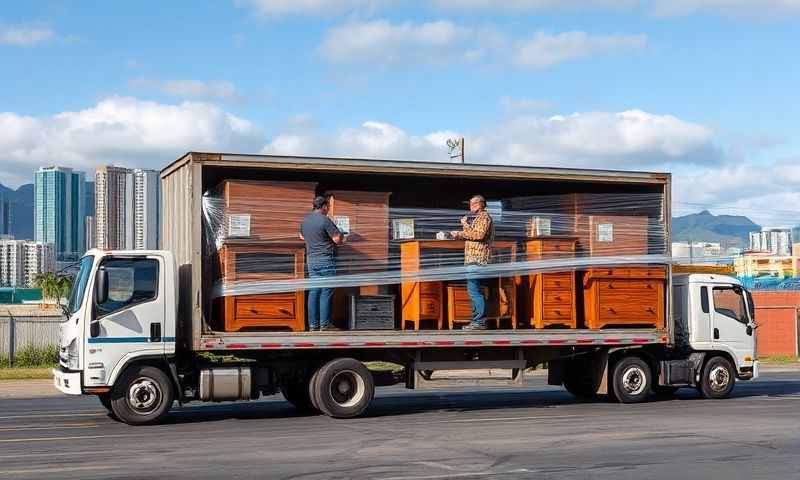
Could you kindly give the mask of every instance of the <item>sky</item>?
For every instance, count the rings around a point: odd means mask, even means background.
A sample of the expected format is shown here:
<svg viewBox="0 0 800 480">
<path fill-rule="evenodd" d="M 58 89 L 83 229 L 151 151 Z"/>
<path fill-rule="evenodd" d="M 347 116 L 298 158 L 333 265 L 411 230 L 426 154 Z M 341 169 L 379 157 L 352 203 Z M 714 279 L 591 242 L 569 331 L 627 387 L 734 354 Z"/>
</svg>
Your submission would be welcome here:
<svg viewBox="0 0 800 480">
<path fill-rule="evenodd" d="M 396 0 L 261 0 L 89 2 L 51 0 L 5 3 L 0 14 L 0 183 L 13 187 L 33 181 L 33 172 L 42 165 L 60 165 L 87 171 L 106 164 L 159 169 L 191 150 L 448 161 L 446 138 L 465 136 L 467 162 L 672 172 L 674 181 L 673 208 L 678 215 L 708 209 L 717 214 L 743 214 L 768 227 L 800 224 L 800 103 L 799 86 L 800 0 L 434 0 L 423 2 Z"/>
</svg>

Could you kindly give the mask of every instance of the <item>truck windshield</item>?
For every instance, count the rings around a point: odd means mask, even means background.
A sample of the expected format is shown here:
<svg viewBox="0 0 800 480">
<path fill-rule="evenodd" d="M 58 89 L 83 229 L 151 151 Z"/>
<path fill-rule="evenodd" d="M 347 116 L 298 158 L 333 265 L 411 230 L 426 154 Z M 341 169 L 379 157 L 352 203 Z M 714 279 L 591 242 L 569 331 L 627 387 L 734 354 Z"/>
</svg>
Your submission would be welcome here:
<svg viewBox="0 0 800 480">
<path fill-rule="evenodd" d="M 79 271 L 73 283 L 73 285 L 69 300 L 68 309 L 69 313 L 73 314 L 80 308 L 89 278 L 94 259 L 93 256 L 86 256 L 81 259 Z"/>
</svg>

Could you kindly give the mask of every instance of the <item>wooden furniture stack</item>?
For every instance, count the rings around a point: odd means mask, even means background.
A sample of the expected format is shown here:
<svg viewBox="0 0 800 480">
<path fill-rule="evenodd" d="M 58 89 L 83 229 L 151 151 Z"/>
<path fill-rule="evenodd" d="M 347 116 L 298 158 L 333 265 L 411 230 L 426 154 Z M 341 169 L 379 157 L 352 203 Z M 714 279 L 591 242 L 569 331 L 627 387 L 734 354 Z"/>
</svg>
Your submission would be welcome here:
<svg viewBox="0 0 800 480">
<path fill-rule="evenodd" d="M 385 269 L 388 264 L 389 226 L 389 192 L 373 192 L 336 190 L 325 192 L 329 200 L 329 216 L 336 221 L 337 217 L 344 219 L 349 226 L 349 235 L 346 243 L 338 248 L 337 259 L 337 272 L 346 273 L 360 273 Z"/>
<path fill-rule="evenodd" d="M 559 326 L 577 329 L 576 285 L 576 273 L 572 271 L 552 273 L 539 273 L 528 276 L 530 315 L 530 322 L 533 327 L 541 329 L 551 326 Z M 577 241 L 576 237 L 556 236 L 533 237 L 526 242 L 526 259 L 530 261 L 568 259 L 574 257 Z"/>
<path fill-rule="evenodd" d="M 223 200 L 226 236 L 266 239 L 297 239 L 300 225 L 305 215 L 312 210 L 312 202 L 315 196 L 316 182 L 225 180 L 218 187 Z M 240 226 L 250 224 L 246 229 Z M 233 226 L 238 224 L 240 228 Z"/>
<path fill-rule="evenodd" d="M 223 245 L 219 252 L 221 274 L 224 282 L 235 288 L 236 282 L 259 281 L 277 281 L 304 278 L 304 243 L 299 240 L 293 241 L 232 241 Z M 304 290 L 282 293 L 230 295 L 224 296 L 219 300 L 225 331 L 231 332 L 245 329 L 305 331 L 305 311 Z"/>
<path fill-rule="evenodd" d="M 582 282 L 584 305 L 584 318 L 587 328 L 598 329 L 608 326 L 651 326 L 657 328 L 665 328 L 665 310 L 666 266 L 626 266 L 606 268 L 590 268 L 582 273 Z"/>
<path fill-rule="evenodd" d="M 445 282 L 402 281 L 401 286 L 401 326 L 404 330 L 410 322 L 417 331 L 422 322 L 434 323 L 437 329 L 442 329 L 446 312 L 449 325 L 471 320 L 471 303 L 464 286 L 451 285 L 445 290 Z M 413 275 L 420 271 L 423 264 L 431 268 L 437 254 L 444 254 L 446 259 L 441 266 L 462 265 L 463 256 L 458 260 L 454 260 L 464 251 L 464 240 L 414 240 L 401 243 L 401 275 Z M 497 282 L 498 297 L 506 300 L 487 304 L 487 320 L 509 320 L 513 328 L 516 328 L 516 289 L 514 284 L 516 279 L 512 278 L 484 279 L 486 285 Z M 493 256 L 509 262 L 516 258 L 516 241 L 494 241 L 492 244 Z M 504 293 L 498 293 L 501 288 Z M 448 298 L 443 297 L 447 292 Z"/>
</svg>

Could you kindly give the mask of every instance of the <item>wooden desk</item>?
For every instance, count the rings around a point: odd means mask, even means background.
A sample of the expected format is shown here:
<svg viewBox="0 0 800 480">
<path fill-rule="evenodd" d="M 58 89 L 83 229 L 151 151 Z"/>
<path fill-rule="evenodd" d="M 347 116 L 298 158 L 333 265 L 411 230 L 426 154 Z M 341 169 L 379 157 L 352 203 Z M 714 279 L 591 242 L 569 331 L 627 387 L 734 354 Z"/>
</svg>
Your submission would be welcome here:
<svg viewBox="0 0 800 480">
<path fill-rule="evenodd" d="M 297 241 L 237 241 L 224 244 L 219 251 L 220 269 L 223 280 L 235 286 L 236 281 L 275 281 L 304 278 L 304 243 L 298 239 Z M 290 292 L 266 294 L 226 295 L 219 300 L 225 331 L 231 332 L 246 329 L 305 331 L 305 311 L 304 290 Z"/>
<path fill-rule="evenodd" d="M 576 287 L 576 278 L 573 270 L 563 272 L 543 273 L 528 275 L 530 315 L 530 324 L 536 328 L 543 328 L 553 325 L 565 326 L 571 328 L 577 328 Z M 566 236 L 540 236 L 526 242 L 526 257 L 528 261 L 574 258 L 578 238 Z"/>
<path fill-rule="evenodd" d="M 471 305 L 467 296 L 454 292 L 452 305 L 445 308 L 445 282 L 439 281 L 428 282 L 406 281 L 401 283 L 401 328 L 405 329 L 408 322 L 412 323 L 414 329 L 418 330 L 422 321 L 433 322 L 438 329 L 442 329 L 446 312 L 451 323 L 459 321 L 467 312 L 471 312 Z M 463 265 L 464 240 L 412 240 L 401 243 L 401 274 L 413 274 L 420 271 L 423 262 L 433 262 L 425 266 L 435 267 L 437 251 L 445 254 L 449 257 L 443 262 L 444 266 Z M 497 278 L 497 288 L 503 288 L 509 302 L 502 318 L 510 320 L 512 327 L 516 329 L 516 288 L 507 288 L 509 282 L 514 283 L 514 277 Z M 517 243 L 513 241 L 493 241 L 492 246 L 494 259 L 500 256 L 505 263 L 516 260 Z M 487 313 L 493 311 L 487 304 Z M 502 308 L 498 307 L 493 312 L 500 312 Z M 486 279 L 487 283 L 494 279 Z M 496 314 L 500 319 L 500 313 Z"/>
</svg>

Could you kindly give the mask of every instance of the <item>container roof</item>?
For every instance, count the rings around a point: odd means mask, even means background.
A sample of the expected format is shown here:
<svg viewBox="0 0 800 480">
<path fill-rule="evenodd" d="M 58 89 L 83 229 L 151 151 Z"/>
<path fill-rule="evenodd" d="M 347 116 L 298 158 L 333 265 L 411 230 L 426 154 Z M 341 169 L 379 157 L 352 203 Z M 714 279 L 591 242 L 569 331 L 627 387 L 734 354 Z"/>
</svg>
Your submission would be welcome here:
<svg viewBox="0 0 800 480">
<path fill-rule="evenodd" d="M 243 154 L 196 152 L 188 152 L 161 170 L 161 178 L 166 177 L 188 163 L 201 163 L 202 165 L 247 168 L 298 169 L 321 171 L 357 171 L 367 173 L 434 175 L 461 177 L 491 177 L 495 178 L 585 181 L 592 182 L 666 184 L 670 182 L 671 174 L 664 173 L 612 170 L 484 164 L 399 160 L 370 159 L 341 157 L 295 156 Z"/>
</svg>

